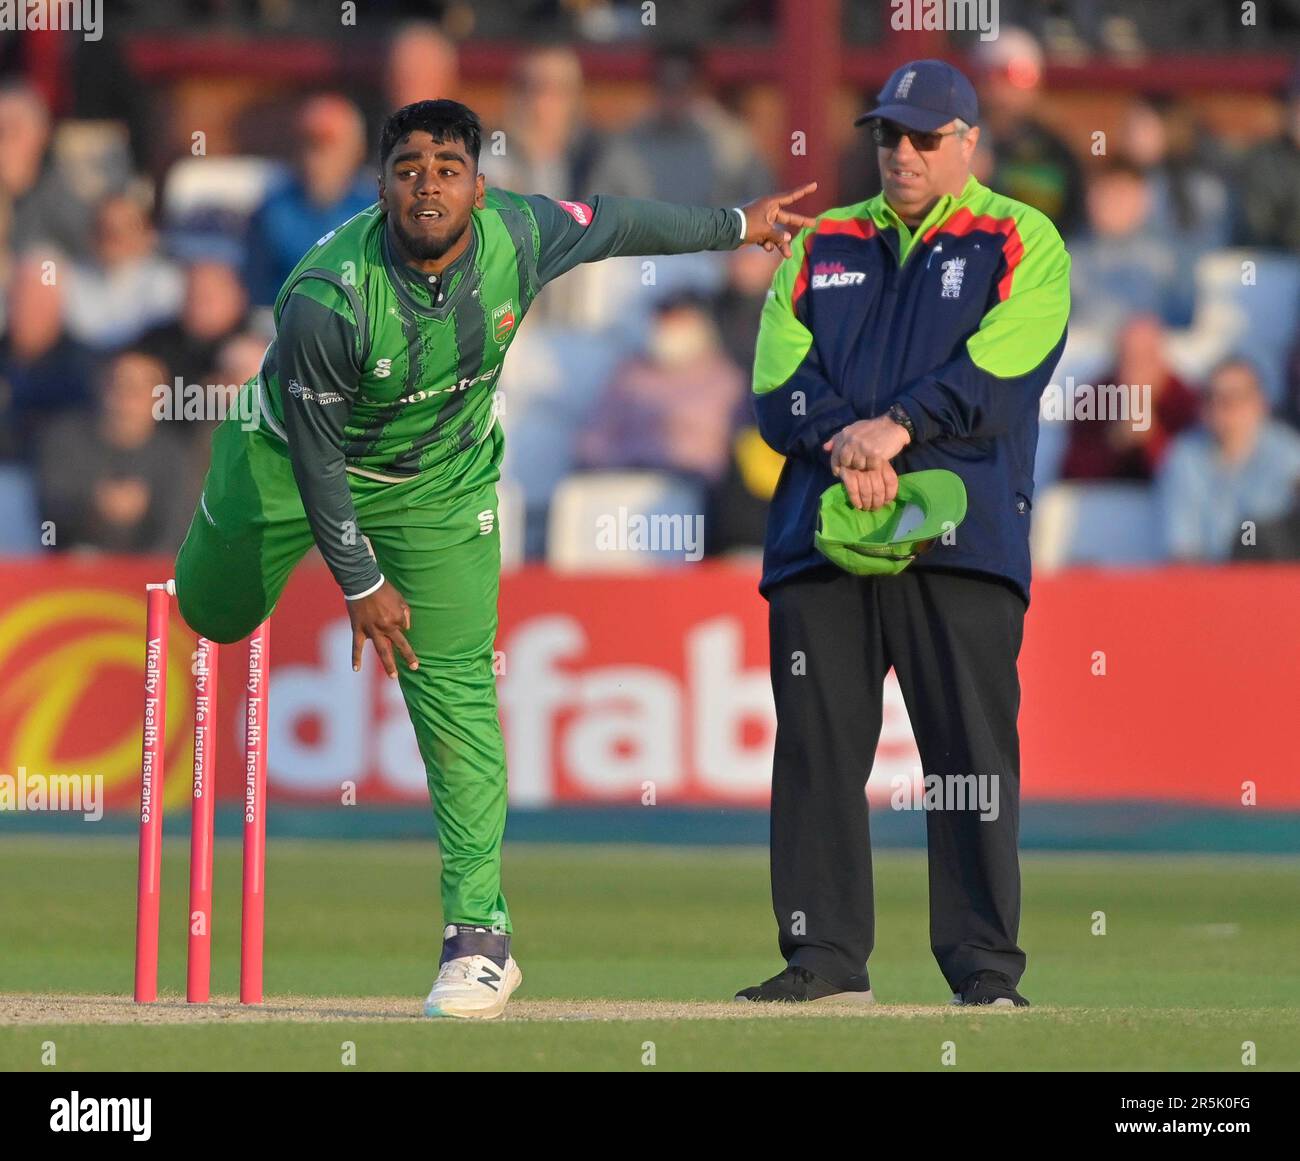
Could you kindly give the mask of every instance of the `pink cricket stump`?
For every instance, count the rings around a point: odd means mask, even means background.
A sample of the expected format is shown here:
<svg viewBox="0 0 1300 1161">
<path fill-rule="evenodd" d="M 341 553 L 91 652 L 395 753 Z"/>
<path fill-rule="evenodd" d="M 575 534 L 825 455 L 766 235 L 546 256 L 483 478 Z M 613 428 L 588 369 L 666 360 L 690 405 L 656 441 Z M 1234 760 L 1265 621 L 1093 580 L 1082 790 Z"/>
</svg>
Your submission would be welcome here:
<svg viewBox="0 0 1300 1161">
<path fill-rule="evenodd" d="M 197 643 L 194 670 L 194 745 L 190 861 L 188 962 L 187 969 L 187 1002 L 204 1003 L 209 1001 L 212 925 L 213 859 L 216 756 L 215 722 L 218 681 L 218 647 L 213 641 L 200 637 Z"/>
<path fill-rule="evenodd" d="M 246 692 L 247 696 L 243 852 L 243 888 L 241 936 L 240 1002 L 246 1004 L 261 1004 L 263 997 L 263 951 L 265 878 L 267 725 L 270 631 L 269 620 L 262 623 L 249 639 Z"/>
<path fill-rule="evenodd" d="M 157 999 L 163 805 L 163 771 L 167 685 L 167 653 L 170 598 L 175 583 L 147 585 L 147 618 L 143 714 L 136 945 L 134 998 L 137 1003 L 151 1003 Z"/>
</svg>

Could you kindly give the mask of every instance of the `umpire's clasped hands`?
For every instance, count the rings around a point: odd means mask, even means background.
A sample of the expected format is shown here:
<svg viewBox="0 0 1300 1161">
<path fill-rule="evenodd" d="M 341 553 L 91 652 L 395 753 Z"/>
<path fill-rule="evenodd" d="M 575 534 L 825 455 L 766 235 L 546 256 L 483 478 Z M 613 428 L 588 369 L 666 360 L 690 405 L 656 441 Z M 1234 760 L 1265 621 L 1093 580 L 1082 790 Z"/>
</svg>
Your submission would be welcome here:
<svg viewBox="0 0 1300 1161">
<path fill-rule="evenodd" d="M 823 450 L 829 452 L 831 471 L 840 479 L 853 506 L 859 509 L 874 510 L 895 499 L 898 485 L 897 476 L 890 461 L 910 442 L 908 430 L 888 417 L 858 421 L 846 427 L 823 444 Z"/>
</svg>

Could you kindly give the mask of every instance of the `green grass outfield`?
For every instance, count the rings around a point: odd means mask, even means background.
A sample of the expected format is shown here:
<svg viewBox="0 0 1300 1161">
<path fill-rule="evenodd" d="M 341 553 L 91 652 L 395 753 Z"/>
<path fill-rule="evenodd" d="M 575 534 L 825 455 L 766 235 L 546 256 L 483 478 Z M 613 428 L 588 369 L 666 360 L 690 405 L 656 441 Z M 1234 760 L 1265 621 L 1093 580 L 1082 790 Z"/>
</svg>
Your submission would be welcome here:
<svg viewBox="0 0 1300 1161">
<path fill-rule="evenodd" d="M 1300 1069 L 1300 859 L 1228 856 L 1025 854 L 1022 941 L 1030 956 L 1023 989 L 1037 1006 L 1028 1012 L 954 1011 L 928 948 L 924 855 L 892 850 L 877 854 L 877 946 L 870 968 L 879 1006 L 857 1016 L 801 1011 L 769 1017 L 705 1006 L 773 973 L 779 965 L 768 902 L 766 851 L 729 849 L 517 845 L 507 850 L 506 885 L 517 930 L 513 948 L 526 977 L 519 1001 L 603 1000 L 593 1015 L 519 1004 L 520 1017 L 486 1025 L 426 1021 L 417 1015 L 438 959 L 437 860 L 432 844 L 272 841 L 268 869 L 266 989 L 285 1022 L 242 1022 L 237 1012 L 208 1023 L 137 1023 L 129 1006 L 117 1023 L 15 1023 L 33 993 L 75 1012 L 81 996 L 130 995 L 136 854 L 131 840 L 7 837 L 0 846 L 0 1069 L 38 1069 L 44 1043 L 54 1042 L 58 1069 L 339 1069 L 349 1041 L 360 1069 L 568 1068 L 641 1070 L 651 1041 L 656 1069 L 1045 1069 L 1254 1071 Z M 238 982 L 239 847 L 218 845 L 213 991 L 233 996 Z M 179 998 L 184 984 L 187 844 L 169 842 L 164 873 L 162 989 Z M 330 997 L 331 1020 L 292 1016 L 295 1003 Z M 360 997 L 395 997 L 370 1019 Z M 1242 1042 L 1258 1046 L 1255 1068 L 1242 1067 Z M 1093 935 L 1094 912 L 1105 912 L 1106 935 Z M 945 1043 L 955 1046 L 956 1065 L 943 1064 Z"/>
</svg>

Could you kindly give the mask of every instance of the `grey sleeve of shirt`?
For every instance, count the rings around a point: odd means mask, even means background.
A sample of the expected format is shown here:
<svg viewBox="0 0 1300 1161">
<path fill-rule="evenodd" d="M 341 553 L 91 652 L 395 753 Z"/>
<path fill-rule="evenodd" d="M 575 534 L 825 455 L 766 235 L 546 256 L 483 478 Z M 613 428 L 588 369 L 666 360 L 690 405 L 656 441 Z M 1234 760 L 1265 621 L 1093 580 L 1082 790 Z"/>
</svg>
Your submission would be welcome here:
<svg viewBox="0 0 1300 1161">
<path fill-rule="evenodd" d="M 355 596 L 375 587 L 383 578 L 361 535 L 345 469 L 344 430 L 358 394 L 360 373 L 356 358 L 356 327 L 344 295 L 337 291 L 338 302 L 334 309 L 302 294 L 292 293 L 284 306 L 277 329 L 276 354 L 291 464 L 316 544 L 345 596 Z"/>
<path fill-rule="evenodd" d="M 578 205 L 577 215 L 588 219 L 585 223 L 555 200 L 538 194 L 524 197 L 535 216 L 540 233 L 539 278 L 544 284 L 582 263 L 620 256 L 673 254 L 734 249 L 741 245 L 741 216 L 735 209 L 695 207 L 645 199 L 598 195 L 585 205 Z"/>
</svg>

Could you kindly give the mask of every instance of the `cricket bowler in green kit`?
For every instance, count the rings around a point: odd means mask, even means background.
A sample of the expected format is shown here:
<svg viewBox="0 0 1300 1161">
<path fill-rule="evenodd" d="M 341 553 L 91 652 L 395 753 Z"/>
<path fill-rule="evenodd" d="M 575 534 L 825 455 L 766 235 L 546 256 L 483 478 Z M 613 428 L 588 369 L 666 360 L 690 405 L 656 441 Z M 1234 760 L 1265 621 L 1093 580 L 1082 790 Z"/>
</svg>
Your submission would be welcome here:
<svg viewBox="0 0 1300 1161">
<path fill-rule="evenodd" d="M 482 128 L 475 113 L 457 101 L 439 100 L 410 104 L 389 117 L 381 134 L 378 202 L 321 238 L 289 275 L 274 304 L 276 333 L 257 376 L 242 387 L 258 424 L 243 423 L 240 406 L 214 433 L 211 466 L 175 571 L 179 609 L 192 630 L 219 643 L 240 640 L 271 614 L 293 568 L 315 543 L 340 587 L 353 627 L 353 669 L 370 639 L 389 677 L 399 680 L 423 761 L 439 831 L 444 939 L 439 973 L 425 1004 L 426 1015 L 489 1018 L 500 1015 L 522 976 L 510 952 L 511 921 L 501 885 L 501 848 L 506 812 L 506 772 L 493 669 L 500 557 L 496 486 L 504 448 L 494 390 L 506 352 L 540 287 L 581 263 L 617 256 L 728 250 L 749 242 L 789 255 L 790 227 L 814 223 L 785 208 L 816 186 L 731 208 L 704 209 L 636 199 L 595 196 L 587 205 L 487 188 L 478 167 Z"/>
</svg>

